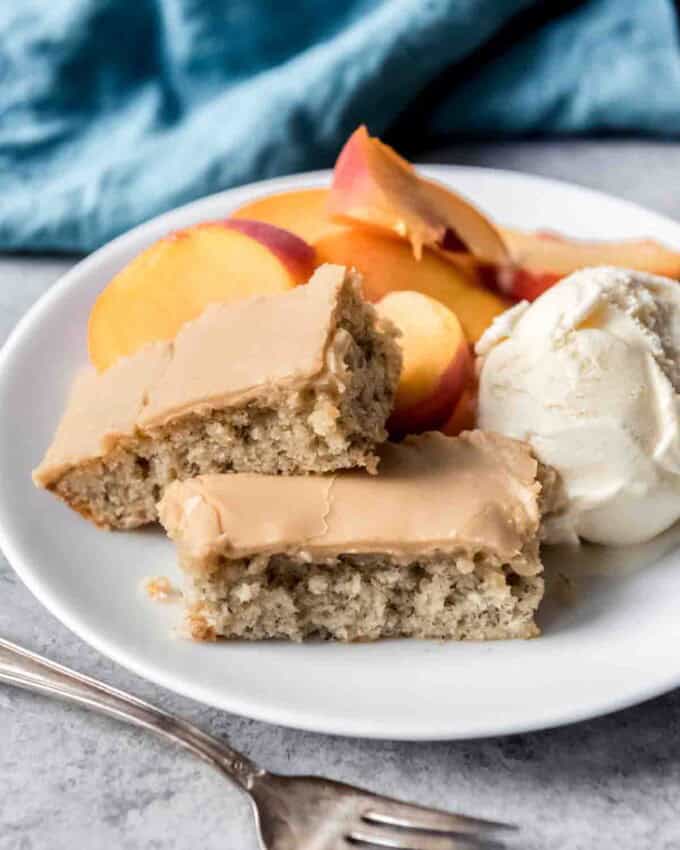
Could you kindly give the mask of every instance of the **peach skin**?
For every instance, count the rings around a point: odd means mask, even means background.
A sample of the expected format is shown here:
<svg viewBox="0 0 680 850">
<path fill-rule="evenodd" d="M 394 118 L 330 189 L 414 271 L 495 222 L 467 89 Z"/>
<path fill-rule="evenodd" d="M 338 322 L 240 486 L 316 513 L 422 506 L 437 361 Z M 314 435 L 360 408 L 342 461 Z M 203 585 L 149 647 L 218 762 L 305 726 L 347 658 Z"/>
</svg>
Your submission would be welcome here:
<svg viewBox="0 0 680 850">
<path fill-rule="evenodd" d="M 527 232 L 508 228 L 500 228 L 511 255 L 514 265 L 500 271 L 498 279 L 500 288 L 517 300 L 525 299 L 532 301 L 560 279 L 581 268 L 602 265 L 614 265 L 674 278 L 680 278 L 680 253 L 672 250 L 651 239 L 611 241 L 589 241 L 570 238 L 548 231 Z"/>
<path fill-rule="evenodd" d="M 391 320 L 401 332 L 400 342 L 404 359 L 402 373 L 396 396 L 395 407 L 388 423 L 388 429 L 392 437 L 399 438 L 407 434 L 440 428 L 451 416 L 458 402 L 473 376 L 473 365 L 469 347 L 459 320 L 453 312 L 436 300 L 419 292 L 402 291 L 388 294 L 375 306 L 379 314 Z"/>
<path fill-rule="evenodd" d="M 467 200 L 440 184 L 419 176 L 411 164 L 378 139 L 370 137 L 365 126 L 360 126 L 346 142 L 335 165 L 328 210 L 336 220 L 382 228 L 410 240 L 416 258 L 420 258 L 424 246 L 440 247 L 452 251 L 468 251 L 485 262 L 501 265 L 507 264 L 508 255 L 503 239 L 491 221 Z"/>
<path fill-rule="evenodd" d="M 295 235 L 266 223 L 243 220 L 226 220 L 204 223 L 173 233 L 152 245 L 135 258 L 112 279 L 96 300 L 90 315 L 88 327 L 88 345 L 91 362 L 102 372 L 120 357 L 132 354 L 146 343 L 173 338 L 184 323 L 199 316 L 208 304 L 238 299 L 253 295 L 284 291 L 308 279 L 316 266 L 316 256 L 312 247 Z"/>
<path fill-rule="evenodd" d="M 449 436 L 456 436 L 465 431 L 474 429 L 477 424 L 477 412 L 478 390 L 477 384 L 473 381 L 467 385 L 457 403 L 450 418 L 447 421 L 440 429 L 443 433 Z"/>
</svg>

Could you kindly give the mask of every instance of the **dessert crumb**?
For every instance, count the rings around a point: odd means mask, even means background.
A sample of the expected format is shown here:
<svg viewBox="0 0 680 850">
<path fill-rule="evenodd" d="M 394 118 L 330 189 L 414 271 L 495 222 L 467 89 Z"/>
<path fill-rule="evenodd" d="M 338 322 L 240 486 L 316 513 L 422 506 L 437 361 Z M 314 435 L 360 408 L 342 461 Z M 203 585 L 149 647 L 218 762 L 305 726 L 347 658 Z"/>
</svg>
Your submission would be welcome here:
<svg viewBox="0 0 680 850">
<path fill-rule="evenodd" d="M 182 595 L 179 589 L 173 586 L 169 578 L 165 576 L 154 576 L 147 578 L 144 582 L 144 587 L 148 597 L 154 601 L 168 601 L 179 598 Z"/>
</svg>

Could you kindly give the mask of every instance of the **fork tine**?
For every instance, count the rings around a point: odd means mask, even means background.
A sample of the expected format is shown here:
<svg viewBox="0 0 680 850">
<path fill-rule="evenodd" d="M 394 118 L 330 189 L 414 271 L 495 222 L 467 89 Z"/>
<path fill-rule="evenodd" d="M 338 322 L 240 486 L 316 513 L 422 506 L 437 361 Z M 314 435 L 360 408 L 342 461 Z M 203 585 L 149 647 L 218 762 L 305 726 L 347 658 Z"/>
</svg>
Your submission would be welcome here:
<svg viewBox="0 0 680 850">
<path fill-rule="evenodd" d="M 505 845 L 499 842 L 476 836 L 447 833 L 418 832 L 414 830 L 398 828 L 385 825 L 381 826 L 366 823 L 351 829 L 347 837 L 350 845 L 386 848 L 394 850 L 504 850 Z"/>
<path fill-rule="evenodd" d="M 361 812 L 361 817 L 367 822 L 384 825 L 444 833 L 482 835 L 497 831 L 514 831 L 518 829 L 515 825 L 459 815 L 410 803 L 405 803 L 388 798 L 377 798 L 370 803 L 365 810 Z"/>
</svg>

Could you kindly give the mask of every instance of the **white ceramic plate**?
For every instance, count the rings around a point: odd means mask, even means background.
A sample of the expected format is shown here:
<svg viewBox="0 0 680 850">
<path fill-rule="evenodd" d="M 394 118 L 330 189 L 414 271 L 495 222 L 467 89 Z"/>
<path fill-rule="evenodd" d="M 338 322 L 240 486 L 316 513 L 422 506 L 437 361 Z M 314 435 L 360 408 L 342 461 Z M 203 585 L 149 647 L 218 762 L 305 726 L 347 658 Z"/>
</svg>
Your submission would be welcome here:
<svg viewBox="0 0 680 850">
<path fill-rule="evenodd" d="M 529 642 L 448 644 L 433 642 L 391 641 L 368 645 L 256 643 L 195 644 L 172 636 L 179 607 L 148 601 L 140 585 L 146 575 L 176 575 L 173 546 L 157 531 L 106 533 L 97 530 L 47 494 L 34 489 L 29 476 L 51 438 L 73 373 L 86 359 L 86 321 L 93 299 L 114 273 L 146 245 L 176 227 L 223 216 L 248 199 L 271 192 L 325 183 L 328 173 L 315 173 L 260 183 L 215 195 L 160 217 L 115 240 L 67 273 L 19 324 L 0 356 L 0 544 L 23 581 L 60 620 L 100 651 L 149 680 L 211 705 L 266 721 L 323 732 L 398 739 L 466 738 L 511 733 L 566 723 L 608 712 L 653 696 L 680 684 L 680 556 L 678 527 L 646 547 L 618 550 L 591 547 L 581 557 L 581 571 L 598 574 L 580 581 L 572 605 L 547 605 L 542 614 L 544 636 Z M 629 237 L 649 235 L 680 246 L 680 225 L 631 204 L 578 187 L 514 173 L 471 168 L 435 167 L 423 170 L 459 189 L 502 222 L 523 227 L 551 227 L 580 237 Z M 569 555 L 555 550 L 549 560 L 567 569 Z"/>
</svg>

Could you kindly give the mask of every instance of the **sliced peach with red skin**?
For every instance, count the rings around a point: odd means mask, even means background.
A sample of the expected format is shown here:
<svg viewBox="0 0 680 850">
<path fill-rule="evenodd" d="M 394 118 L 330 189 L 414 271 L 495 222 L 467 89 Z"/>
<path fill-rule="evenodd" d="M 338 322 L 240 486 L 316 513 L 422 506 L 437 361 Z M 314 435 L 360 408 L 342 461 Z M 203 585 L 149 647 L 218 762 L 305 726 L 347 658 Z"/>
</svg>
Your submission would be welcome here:
<svg viewBox="0 0 680 850">
<path fill-rule="evenodd" d="M 475 381 L 467 385 L 457 403 L 450 418 L 447 421 L 440 429 L 443 433 L 449 436 L 457 436 L 464 431 L 473 430 L 477 424 L 478 387 Z"/>
<path fill-rule="evenodd" d="M 401 332 L 400 343 L 403 355 L 403 366 L 393 412 L 388 422 L 388 429 L 393 437 L 399 438 L 409 433 L 417 433 L 441 427 L 451 416 L 465 389 L 472 379 L 473 365 L 469 345 L 457 316 L 447 307 L 436 300 L 419 292 L 402 291 L 389 294 L 375 305 L 378 313 L 392 321 Z"/>
<path fill-rule="evenodd" d="M 680 253 L 672 250 L 651 239 L 610 241 L 590 241 L 571 238 L 549 231 L 528 232 L 509 228 L 500 228 L 512 258 L 512 266 L 499 271 L 498 281 L 502 290 L 516 299 L 533 300 L 563 277 L 583 268 L 593 266 L 617 266 L 674 278 L 680 278 Z"/>
<path fill-rule="evenodd" d="M 559 281 L 564 275 L 551 272 L 536 272 L 520 266 L 503 269 L 498 275 L 499 287 L 501 291 L 508 292 L 512 298 L 518 301 L 524 300 L 532 302 Z"/>
<path fill-rule="evenodd" d="M 314 249 L 295 235 L 266 223 L 243 220 L 226 220 L 204 223 L 173 233 L 152 245 L 135 258 L 114 277 L 98 297 L 91 311 L 88 328 L 89 357 L 98 370 L 103 371 L 121 357 L 131 355 L 149 342 L 173 339 L 183 324 L 199 316 L 210 303 L 231 301 L 254 295 L 283 292 L 308 279 L 317 265 Z"/>
<path fill-rule="evenodd" d="M 410 241 L 416 258 L 420 258 L 424 246 L 441 247 L 447 250 L 466 250 L 485 262 L 502 265 L 508 262 L 508 253 L 501 235 L 489 219 L 466 199 L 438 183 L 419 176 L 411 164 L 378 139 L 370 136 L 365 126 L 360 126 L 346 142 L 335 165 L 328 208 L 331 215 L 341 221 L 366 225 L 385 229 Z"/>
<path fill-rule="evenodd" d="M 342 230 L 343 226 L 333 221 L 328 214 L 328 204 L 329 190 L 325 188 L 311 188 L 272 194 L 258 198 L 237 209 L 231 216 L 232 219 L 244 219 L 262 221 L 290 231 L 311 244 L 324 236 Z"/>
<path fill-rule="evenodd" d="M 431 294 L 447 303 L 452 299 L 454 308 L 463 313 L 467 332 L 473 340 L 480 335 L 497 312 L 502 312 L 511 302 L 498 297 L 499 274 L 496 266 L 482 263 L 469 253 L 424 249 L 418 262 L 410 250 L 396 249 L 393 242 L 400 238 L 397 233 L 363 225 L 341 225 L 332 221 L 327 212 L 330 190 L 320 188 L 298 190 L 265 196 L 236 210 L 232 216 L 260 220 L 289 230 L 320 249 L 320 255 L 326 261 L 358 266 L 370 280 L 365 290 L 368 297 L 374 300 L 394 288 L 418 289 Z M 458 283 L 462 278 L 470 285 L 476 284 L 483 294 L 471 291 L 472 307 L 461 306 L 458 296 Z M 439 285 L 432 291 L 434 277 L 453 289 L 447 294 Z M 375 253 L 378 249 L 384 252 L 383 264 Z M 452 268 L 447 268 L 442 260 L 447 261 Z M 395 268 L 397 260 L 401 268 Z"/>
<path fill-rule="evenodd" d="M 425 247 L 420 260 L 416 260 L 406 242 L 388 234 L 359 227 L 345 229 L 322 238 L 315 243 L 318 261 L 356 267 L 362 274 L 364 296 L 370 301 L 377 302 L 389 293 L 404 290 L 415 290 L 436 299 L 456 313 L 469 340 L 474 343 L 497 316 L 508 308 L 510 302 L 496 294 L 477 285 L 469 270 L 445 259 L 438 253 Z"/>
</svg>

